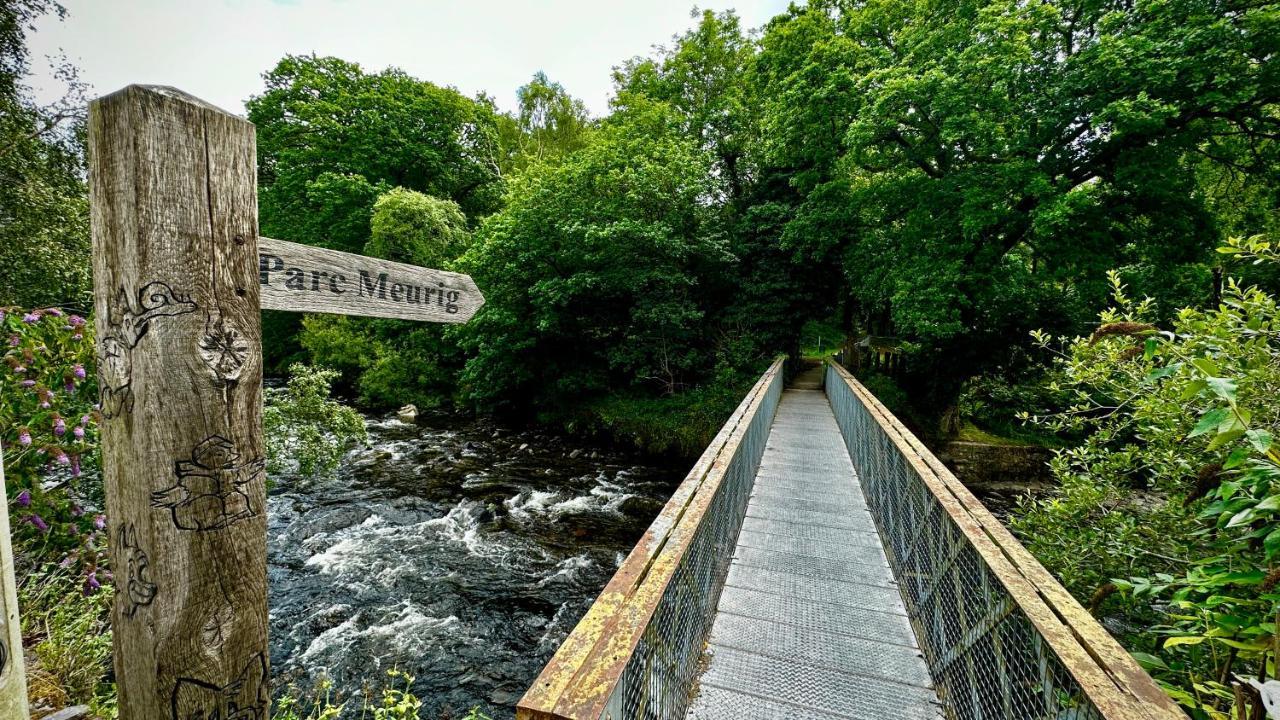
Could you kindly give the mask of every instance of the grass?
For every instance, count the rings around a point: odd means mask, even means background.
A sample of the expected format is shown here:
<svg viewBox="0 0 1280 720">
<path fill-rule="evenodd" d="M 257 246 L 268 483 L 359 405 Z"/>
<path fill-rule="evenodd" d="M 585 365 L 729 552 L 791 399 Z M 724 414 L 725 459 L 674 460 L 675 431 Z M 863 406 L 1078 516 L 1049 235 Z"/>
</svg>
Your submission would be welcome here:
<svg viewBox="0 0 1280 720">
<path fill-rule="evenodd" d="M 750 389 L 754 379 L 744 379 L 742 383 L 729 386 L 715 385 L 696 388 L 669 396 L 649 397 L 634 395 L 617 395 L 593 401 L 578 412 L 572 422 L 566 423 L 571 431 L 584 431 L 608 436 L 618 442 L 632 445 L 638 449 L 651 454 L 696 457 L 701 454 Z"/>
<path fill-rule="evenodd" d="M 87 597 L 82 590 L 82 575 L 50 565 L 25 577 L 19 589 L 22 629 L 30 663 L 27 668 L 28 695 L 33 709 L 47 708 L 54 710 L 86 703 L 96 717 L 115 718 L 115 686 L 106 679 L 111 662 L 112 642 L 109 621 L 112 594 L 107 585 Z"/>
</svg>

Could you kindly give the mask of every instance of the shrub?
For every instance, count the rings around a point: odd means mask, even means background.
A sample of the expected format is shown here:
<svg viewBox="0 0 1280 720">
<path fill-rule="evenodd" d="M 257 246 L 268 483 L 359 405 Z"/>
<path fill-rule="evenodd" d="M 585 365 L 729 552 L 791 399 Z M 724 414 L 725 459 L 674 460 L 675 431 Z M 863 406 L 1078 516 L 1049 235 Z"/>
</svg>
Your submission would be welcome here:
<svg viewBox="0 0 1280 720">
<path fill-rule="evenodd" d="M 1276 618 L 1280 608 L 1280 455 L 1272 442 L 1280 423 L 1280 313 L 1276 299 L 1258 289 L 1228 282 L 1218 308 L 1180 310 L 1169 331 L 1151 324 L 1152 302 L 1130 300 L 1113 274 L 1114 308 L 1103 313 L 1100 326 L 1089 338 L 1055 339 L 1039 333 L 1037 342 L 1056 353 L 1059 378 L 1051 389 L 1066 392 L 1070 405 L 1060 412 L 1027 417 L 1054 431 L 1084 434 L 1081 445 L 1058 453 L 1051 468 L 1063 485 L 1056 497 L 1026 504 L 1013 526 L 1031 550 L 1095 611 L 1106 605 L 1122 622 L 1123 640 L 1172 697 L 1197 718 L 1228 718 L 1248 711 L 1238 702 L 1231 678 L 1256 672 L 1261 680 L 1271 676 L 1275 664 Z M 1256 256 L 1270 248 L 1237 240 L 1227 252 Z"/>
<path fill-rule="evenodd" d="M 105 528 L 105 517 L 88 511 L 81 503 L 87 499 L 94 505 L 101 505 L 101 486 L 96 472 L 84 473 L 97 467 L 97 416 L 93 345 L 89 324 L 83 317 L 54 308 L 26 311 L 9 308 L 0 310 L 0 340 L 3 344 L 3 363 L 0 367 L 0 441 L 3 445 L 6 486 L 18 554 L 35 547 L 56 554 L 54 561 L 69 553 L 75 556 L 71 562 L 82 567 L 87 590 L 97 588 L 96 572 L 102 562 L 100 533 Z"/>
<path fill-rule="evenodd" d="M 304 477 L 312 477 L 333 473 L 346 450 L 368 441 L 363 418 L 358 412 L 330 398 L 331 383 L 339 375 L 336 371 L 295 364 L 290 369 L 291 376 L 285 388 L 265 390 L 264 429 L 268 454 L 268 469 L 271 474 L 296 473 Z"/>
</svg>

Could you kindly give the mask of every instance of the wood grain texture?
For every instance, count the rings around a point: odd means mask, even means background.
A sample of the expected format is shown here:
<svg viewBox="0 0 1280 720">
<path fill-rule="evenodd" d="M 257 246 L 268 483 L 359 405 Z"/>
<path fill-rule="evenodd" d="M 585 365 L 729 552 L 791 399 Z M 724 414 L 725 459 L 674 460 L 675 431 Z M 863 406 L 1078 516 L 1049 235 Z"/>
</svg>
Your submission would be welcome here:
<svg viewBox="0 0 1280 720">
<path fill-rule="evenodd" d="M 102 457 L 116 594 L 113 612 L 114 656 L 121 720 L 150 720 L 207 717 L 265 720 L 269 715 L 267 632 L 266 507 L 261 420 L 261 342 L 259 314 L 255 132 L 251 124 L 171 88 L 131 86 L 89 105 L 89 168 L 95 304 L 102 411 Z"/>
<path fill-rule="evenodd" d="M 22 641 L 16 589 L 7 502 L 0 502 L 0 718 L 24 719 L 28 717 L 28 703 Z M 0 500 L 7 498 L 4 473 L 3 454 L 0 450 Z"/>
<path fill-rule="evenodd" d="M 263 309 L 394 318 L 445 323 L 465 323 L 484 304 L 483 297 L 469 276 L 263 237 L 259 239 L 259 284 Z"/>
</svg>

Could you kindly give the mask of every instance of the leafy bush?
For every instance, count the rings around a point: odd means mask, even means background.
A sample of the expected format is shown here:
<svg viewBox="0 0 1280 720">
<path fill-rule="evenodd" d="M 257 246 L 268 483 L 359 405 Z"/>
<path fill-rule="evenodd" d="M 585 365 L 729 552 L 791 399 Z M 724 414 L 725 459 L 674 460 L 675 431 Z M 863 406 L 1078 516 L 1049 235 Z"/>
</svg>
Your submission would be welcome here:
<svg viewBox="0 0 1280 720">
<path fill-rule="evenodd" d="M 268 469 L 271 474 L 294 473 L 308 477 L 332 473 L 347 450 L 368 441 L 363 417 L 352 408 L 330 399 L 331 384 L 338 375 L 337 371 L 295 364 L 290 369 L 291 376 L 285 389 L 266 389 L 263 422 L 268 455 Z"/>
<path fill-rule="evenodd" d="M 112 639 L 109 616 L 113 593 L 109 585 L 98 592 L 84 593 L 80 574 L 73 569 L 50 564 L 24 577 L 19 588 L 23 641 L 35 662 L 29 662 L 27 669 L 28 691 L 33 706 L 57 709 L 78 704 L 89 704 L 98 717 L 115 717 L 115 687 L 107 678 L 112 656 Z"/>
<path fill-rule="evenodd" d="M 87 320 L 56 308 L 28 311 L 0 308 L 0 339 L 3 343 L 3 364 L 0 368 L 0 440 L 3 444 L 6 486 L 18 554 L 36 546 L 57 561 L 69 552 L 83 570 L 86 589 L 96 589 L 99 582 L 94 573 L 104 561 L 101 535 L 106 518 L 86 511 L 81 501 L 101 506 L 100 482 L 81 483 L 85 471 L 97 467 L 97 439 L 96 382 L 93 372 L 93 342 Z"/>
<path fill-rule="evenodd" d="M 1060 378 L 1051 389 L 1067 393 L 1069 405 L 1058 413 L 1027 416 L 1051 430 L 1084 434 L 1082 445 L 1060 452 L 1051 465 L 1063 488 L 1054 498 L 1026 504 L 1013 526 L 1031 550 L 1095 611 L 1105 606 L 1122 618 L 1124 641 L 1174 699 L 1199 718 L 1228 718 L 1244 711 L 1231 684 L 1233 677 L 1256 673 L 1261 680 L 1275 675 L 1276 614 L 1280 611 L 1280 517 L 1280 455 L 1272 442 L 1280 423 L 1280 313 L 1276 299 L 1258 289 L 1228 282 L 1220 306 L 1209 310 L 1183 309 L 1166 332 L 1151 324 L 1152 302 L 1128 299 L 1116 275 L 1111 276 L 1116 307 L 1102 314 L 1102 323 L 1089 338 L 1057 339 L 1039 333 L 1037 342 L 1057 353 Z M 1233 242 L 1226 252 L 1255 257 L 1270 250 L 1263 240 Z"/>
</svg>

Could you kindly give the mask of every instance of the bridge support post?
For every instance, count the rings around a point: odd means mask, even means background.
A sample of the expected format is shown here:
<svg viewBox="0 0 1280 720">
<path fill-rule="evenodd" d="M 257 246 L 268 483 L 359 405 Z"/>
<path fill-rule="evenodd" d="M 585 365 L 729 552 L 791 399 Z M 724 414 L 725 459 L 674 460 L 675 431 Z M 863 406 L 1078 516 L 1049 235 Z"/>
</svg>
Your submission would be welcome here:
<svg viewBox="0 0 1280 720">
<path fill-rule="evenodd" d="M 216 717 L 264 720 L 269 716 L 265 480 L 263 457 L 255 130 L 250 123 L 171 88 L 132 86 L 91 103 L 89 117 L 89 172 L 97 344 L 102 415 L 101 438 L 111 559 L 117 591 L 112 616 L 115 666 L 122 720 L 148 720 Z"/>
</svg>

